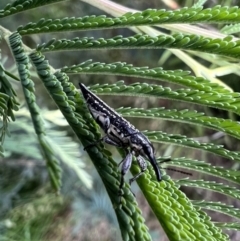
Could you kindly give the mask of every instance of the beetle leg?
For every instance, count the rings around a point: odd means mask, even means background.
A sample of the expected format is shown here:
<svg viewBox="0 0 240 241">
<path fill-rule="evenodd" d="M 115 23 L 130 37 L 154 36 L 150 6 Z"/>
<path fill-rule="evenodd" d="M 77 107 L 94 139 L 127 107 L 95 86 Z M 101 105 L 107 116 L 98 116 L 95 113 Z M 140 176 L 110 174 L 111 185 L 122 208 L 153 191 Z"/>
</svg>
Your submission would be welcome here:
<svg viewBox="0 0 240 241">
<path fill-rule="evenodd" d="M 111 139 L 107 136 L 104 136 L 103 138 L 103 142 L 104 142 L 111 145 L 118 147 L 122 147 L 122 144 L 116 142 Z"/>
<path fill-rule="evenodd" d="M 103 141 L 104 137 L 100 139 L 95 142 L 92 143 L 84 147 L 84 151 L 85 150 L 91 147 L 96 146 L 99 142 Z"/>
<path fill-rule="evenodd" d="M 124 148 L 124 149 L 126 156 L 128 155 L 129 151 L 127 148 Z M 122 160 L 122 161 L 118 163 L 118 167 L 123 163 L 125 159 Z"/>
<path fill-rule="evenodd" d="M 119 196 L 123 195 L 122 194 L 122 190 L 124 183 L 124 175 L 127 173 L 131 166 L 132 160 L 132 154 L 130 151 L 122 162 L 123 163 L 121 169 L 121 178 L 119 188 Z"/>
<path fill-rule="evenodd" d="M 141 171 L 140 173 L 139 173 L 129 180 L 129 184 L 131 185 L 133 181 L 134 181 L 139 177 L 146 171 L 147 167 L 147 163 L 143 157 L 139 156 L 135 157 L 137 158 L 137 161 L 140 167 Z"/>
<path fill-rule="evenodd" d="M 85 150 L 91 147 L 95 146 L 100 142 L 104 142 L 111 145 L 118 147 L 122 147 L 122 145 L 118 143 L 117 143 L 112 140 L 107 136 L 105 136 L 95 142 L 88 145 L 84 147 L 84 151 Z"/>
</svg>

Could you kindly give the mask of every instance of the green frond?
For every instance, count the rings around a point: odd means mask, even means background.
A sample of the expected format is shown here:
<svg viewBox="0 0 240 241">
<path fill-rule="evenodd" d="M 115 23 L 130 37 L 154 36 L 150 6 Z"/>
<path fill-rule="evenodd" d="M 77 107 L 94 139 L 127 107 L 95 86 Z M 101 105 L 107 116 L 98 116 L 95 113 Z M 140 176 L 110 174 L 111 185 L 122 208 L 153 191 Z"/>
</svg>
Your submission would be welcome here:
<svg viewBox="0 0 240 241">
<path fill-rule="evenodd" d="M 62 68 L 61 71 L 67 74 L 93 74 L 112 75 L 129 76 L 158 80 L 164 80 L 176 84 L 203 91 L 209 91 L 213 92 L 213 91 L 224 94 L 229 92 L 230 91 L 215 83 L 213 83 L 206 79 L 199 77 L 191 76 L 189 71 L 177 70 L 165 70 L 160 67 L 153 68 L 143 67 L 136 67 L 131 64 L 124 63 L 124 62 L 111 63 L 109 64 L 89 61 L 84 62 L 80 64 Z"/>
<path fill-rule="evenodd" d="M 8 95 L 4 93 L 0 93 L 0 114 L 3 116 L 5 116 L 5 111 L 7 111 L 7 104 L 9 97 Z"/>
<path fill-rule="evenodd" d="M 16 76 L 11 73 L 5 69 L 4 70 L 2 64 L 0 68 L 2 69 L 0 70 L 3 70 L 5 75 L 13 79 L 13 80 L 20 81 L 20 79 Z"/>
<path fill-rule="evenodd" d="M 8 116 L 9 112 L 11 116 L 12 110 L 13 109 L 8 110 L 9 97 L 5 94 L 0 92 L 0 114 L 2 118 L 1 123 L 2 121 L 2 126 L 0 128 L 0 156 L 4 157 L 3 152 L 4 152 L 3 145 L 5 138 L 5 137 L 8 132 L 8 121 L 9 123 Z M 1 78 L 0 76 L 0 80 L 1 82 Z M 12 115 L 13 117 L 11 118 L 14 118 L 14 116 Z"/>
<path fill-rule="evenodd" d="M 36 47 L 37 51 L 45 52 L 73 50 L 102 49 L 108 48 L 115 49 L 126 49 L 130 48 L 133 49 L 137 48 L 146 49 L 158 49 L 167 48 L 187 50 L 199 51 L 208 53 L 217 54 L 229 57 L 238 58 L 240 57 L 240 45 L 239 41 L 235 41 L 233 37 L 228 36 L 223 39 L 218 38 L 214 39 L 201 36 L 197 35 L 186 35 L 179 33 L 178 34 L 168 35 L 161 35 L 154 37 L 148 36 L 150 35 L 138 34 L 130 37 L 116 36 L 112 38 L 108 39 L 103 38 L 95 39 L 92 37 L 75 38 L 71 40 L 65 39 L 52 39 L 47 43 L 41 44 Z"/>
<path fill-rule="evenodd" d="M 160 222 L 166 233 L 171 240 L 217 240 L 228 240 L 226 236 L 220 232 L 220 230 L 209 221 L 209 217 L 205 213 L 201 211 L 201 213 L 196 210 L 189 199 L 180 191 L 178 186 L 171 180 L 170 180 L 168 176 L 164 176 L 164 181 L 158 182 L 152 178 L 154 175 L 152 168 L 148 168 L 148 170 L 144 175 L 137 179 L 137 182 L 145 196 L 154 213 Z M 139 173 L 139 169 L 136 165 L 132 165 L 131 170 L 134 174 Z"/>
<path fill-rule="evenodd" d="M 29 70 L 30 66 L 29 60 L 27 55 L 25 54 L 21 44 L 22 44 L 21 38 L 17 33 L 13 33 L 9 38 L 10 45 L 14 56 L 16 61 L 18 65 L 18 70 L 23 89 L 23 90 L 28 107 L 32 118 L 36 133 L 37 134 L 39 135 L 45 133 L 44 126 L 39 109 L 39 108 L 36 102 L 34 83 L 31 79 L 30 76 Z"/>
<path fill-rule="evenodd" d="M 218 183 L 214 181 L 196 180 L 180 179 L 182 180 L 176 180 L 176 183 L 182 186 L 200 188 L 205 189 L 223 194 L 224 195 L 237 199 L 240 199 L 240 193 L 239 189 L 235 187 L 231 187 L 222 183 Z"/>
<path fill-rule="evenodd" d="M 240 31 L 240 25 L 238 22 L 237 24 L 225 25 L 221 30 L 222 33 L 227 34 L 232 34 L 239 33 Z"/>
<path fill-rule="evenodd" d="M 231 217 L 240 219 L 240 209 L 238 208 L 236 208 L 232 205 L 227 205 L 221 202 L 201 201 L 193 200 L 192 201 L 193 205 L 197 207 L 201 207 L 201 208 L 218 212 L 222 213 L 226 215 L 231 216 Z"/>
<path fill-rule="evenodd" d="M 202 7 L 207 0 L 198 0 L 193 4 L 193 8 L 197 8 Z"/>
<path fill-rule="evenodd" d="M 185 168 L 191 170 L 197 171 L 198 173 L 202 173 L 209 174 L 216 177 L 224 179 L 229 181 L 234 182 L 237 184 L 240 183 L 240 178 L 239 171 L 228 169 L 221 167 L 217 167 L 203 161 L 195 160 L 183 157 L 179 158 L 172 158 L 170 162 L 167 163 L 168 165 L 176 167 Z"/>
<path fill-rule="evenodd" d="M 30 77 L 29 68 L 29 59 L 23 49 L 22 44 L 21 36 L 17 33 L 13 33 L 9 38 L 10 46 L 13 54 L 17 63 L 18 69 L 19 74 L 23 89 L 23 91 L 31 116 L 35 131 L 38 137 L 39 143 L 41 147 L 44 158 L 45 157 L 47 168 L 48 166 L 48 171 L 53 188 L 57 191 L 59 191 L 61 184 L 61 168 L 58 159 L 55 157 L 57 156 L 53 150 L 45 135 L 45 130 L 41 114 L 38 106 L 36 102 L 34 84 Z"/>
<path fill-rule="evenodd" d="M 212 8 L 204 9 L 202 7 L 194 8 L 187 8 L 187 7 L 175 10 L 176 11 L 167 11 L 163 9 L 158 10 L 154 9 L 148 9 L 144 11 L 140 12 L 130 12 L 125 14 L 120 17 L 114 18 L 104 16 L 86 16 L 82 18 L 75 18 L 75 17 L 59 19 L 42 19 L 36 23 L 30 23 L 25 26 L 18 27 L 18 30 L 21 35 L 37 33 L 78 30 L 98 29 L 117 28 L 134 26 L 151 25 L 155 25 L 179 23 L 237 23 L 240 18 L 240 10 L 236 7 L 232 7 L 230 8 L 226 7 L 216 6 Z"/>
<path fill-rule="evenodd" d="M 216 226 L 218 226 L 220 228 L 230 230 L 234 230 L 239 231 L 240 229 L 240 223 L 238 222 L 230 222 L 226 223 L 220 222 L 214 222 Z"/>
<path fill-rule="evenodd" d="M 8 133 L 8 123 L 10 120 L 15 121 L 14 111 L 17 111 L 19 108 L 19 104 L 16 98 L 16 93 L 12 87 L 12 86 L 7 77 L 8 73 L 5 69 L 1 63 L 0 64 L 0 81 L 1 85 L 0 90 L 0 114 L 2 117 L 2 125 L 0 128 L 0 155 L 3 156 L 3 149 L 2 145 L 3 145 L 6 133 Z"/>
<path fill-rule="evenodd" d="M 42 6 L 49 4 L 55 3 L 57 2 L 64 1 L 66 0 L 15 0 L 14 2 L 10 3 L 7 4 L 4 9 L 0 11 L 0 18 L 8 16 L 14 14 L 24 11 L 34 8 Z"/>
<path fill-rule="evenodd" d="M 53 188 L 58 192 L 60 191 L 61 183 L 61 178 L 62 170 L 60 166 L 58 158 L 49 141 L 47 137 L 43 134 L 39 134 L 38 137 L 39 143 L 41 147 L 43 156 L 46 162 L 46 166 L 47 166 L 50 179 Z"/>
<path fill-rule="evenodd" d="M 197 90 L 185 89 L 172 90 L 168 87 L 163 87 L 160 85 L 156 85 L 145 83 L 141 83 L 137 82 L 130 85 L 124 85 L 124 81 L 119 81 L 113 84 L 104 84 L 102 85 L 98 84 L 90 87 L 91 90 L 99 95 L 105 94 L 106 95 L 121 95 L 128 96 L 126 95 L 133 96 L 152 97 L 172 99 L 173 100 L 178 100 L 196 104 L 199 104 L 216 108 L 224 110 L 231 111 L 235 113 L 240 114 L 240 103 L 239 99 L 240 93 L 235 92 L 231 93 L 232 92 L 222 94 L 209 91 L 210 92 L 201 91 Z"/>
<path fill-rule="evenodd" d="M 45 86 L 72 128 L 84 146 L 95 141 L 95 140 L 100 138 L 100 133 L 96 131 L 96 126 L 88 111 L 86 111 L 86 107 L 82 98 L 81 98 L 79 93 L 70 82 L 66 74 L 58 72 L 52 75 L 48 62 L 42 54 L 37 52 L 31 54 L 30 57 L 36 68 L 39 75 Z M 120 175 L 117 169 L 117 165 L 111 157 L 111 154 L 107 150 L 103 148 L 103 144 L 87 150 L 88 153 L 100 175 L 105 185 L 110 198 L 113 204 L 120 226 L 123 240 L 152 240 L 145 225 L 141 212 L 132 194 L 129 190 L 129 186 L 128 185 L 123 188 L 124 192 L 122 205 L 119 206 L 118 192 Z"/>
<path fill-rule="evenodd" d="M 169 134 L 159 131 L 145 131 L 144 134 L 148 136 L 149 139 L 153 142 L 165 143 L 169 143 L 174 145 L 178 145 L 186 147 L 194 148 L 212 153 L 226 158 L 231 160 L 240 161 L 240 153 L 238 152 L 230 151 L 226 149 L 221 145 L 216 145 L 212 143 L 206 143 L 197 141 L 191 138 L 187 138 L 186 136 L 178 134 Z"/>
<path fill-rule="evenodd" d="M 226 119 L 214 117 L 207 116 L 203 113 L 186 109 L 182 110 L 170 109 L 165 109 L 165 107 L 148 109 L 146 110 L 142 108 L 130 108 L 132 107 L 124 108 L 123 107 L 118 109 L 116 111 L 125 117 L 137 117 L 144 118 L 159 119 L 157 118 L 173 121 L 181 122 L 191 124 L 200 125 L 204 127 L 212 129 L 223 132 L 232 136 L 236 138 L 240 139 L 240 134 L 239 123 L 230 119 Z"/>
</svg>

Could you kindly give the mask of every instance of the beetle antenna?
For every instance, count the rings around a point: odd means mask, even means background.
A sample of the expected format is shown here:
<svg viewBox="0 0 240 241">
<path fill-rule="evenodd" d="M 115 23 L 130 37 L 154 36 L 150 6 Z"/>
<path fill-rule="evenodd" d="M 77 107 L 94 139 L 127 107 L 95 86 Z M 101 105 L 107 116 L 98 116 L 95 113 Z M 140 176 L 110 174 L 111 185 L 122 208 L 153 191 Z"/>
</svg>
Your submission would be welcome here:
<svg viewBox="0 0 240 241">
<path fill-rule="evenodd" d="M 187 175 L 192 176 L 192 173 L 187 172 L 175 169 L 169 168 L 165 168 L 161 167 L 161 169 L 163 169 L 177 172 Z"/>
<path fill-rule="evenodd" d="M 162 169 L 173 171 L 181 173 L 187 175 L 192 176 L 192 173 L 187 172 L 171 168 L 167 168 L 159 167 Z M 165 158 L 157 163 L 161 164 L 172 161 L 172 160 L 169 156 L 168 158 Z"/>
<path fill-rule="evenodd" d="M 159 164 L 163 164 L 162 163 L 173 161 L 172 160 L 169 156 L 168 158 L 166 158 L 160 161 L 158 161 Z"/>
</svg>

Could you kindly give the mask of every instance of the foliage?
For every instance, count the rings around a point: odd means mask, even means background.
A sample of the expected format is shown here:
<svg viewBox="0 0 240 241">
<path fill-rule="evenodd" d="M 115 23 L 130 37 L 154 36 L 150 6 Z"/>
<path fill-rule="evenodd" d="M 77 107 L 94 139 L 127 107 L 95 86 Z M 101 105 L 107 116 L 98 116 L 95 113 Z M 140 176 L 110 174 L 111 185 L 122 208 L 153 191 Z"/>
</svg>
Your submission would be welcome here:
<svg viewBox="0 0 240 241">
<path fill-rule="evenodd" d="M 240 128 L 237 119 L 240 112 L 239 98 L 240 94 L 218 78 L 218 74 L 230 73 L 239 75 L 239 71 L 235 64 L 239 58 L 239 38 L 225 34 L 236 32 L 240 22 L 240 10 L 236 7 L 219 6 L 208 8 L 201 6 L 185 7 L 173 11 L 161 9 L 150 9 L 140 12 L 132 11 L 122 8 L 118 12 L 116 3 L 110 12 L 109 2 L 99 3 L 92 1 L 97 6 L 115 17 L 94 16 L 55 18 L 45 18 L 20 26 L 15 26 L 16 32 L 11 32 L 1 25 L 2 43 L 4 38 L 8 43 L 14 58 L 19 77 L 1 64 L 0 73 L 1 87 L 0 92 L 0 112 L 2 119 L 0 151 L 3 156 L 4 135 L 9 132 L 9 121 L 15 121 L 15 113 L 19 108 L 16 92 L 12 86 L 19 80 L 22 86 L 24 98 L 27 105 L 42 154 L 45 160 L 52 186 L 56 191 L 60 192 L 62 169 L 59 159 L 69 160 L 72 169 L 78 168 L 78 174 L 89 187 L 88 178 L 74 160 L 75 155 L 64 155 L 60 147 L 51 140 L 42 119 L 43 112 L 38 105 L 36 96 L 37 92 L 34 86 L 34 72 L 39 76 L 35 81 L 41 81 L 74 132 L 84 146 L 100 138 L 99 129 L 87 110 L 82 97 L 67 75 L 79 74 L 104 75 L 144 78 L 144 82 L 132 82 L 126 85 L 123 81 L 105 82 L 89 85 L 91 90 L 98 95 L 144 97 L 150 101 L 154 97 L 153 108 L 121 108 L 117 111 L 126 117 L 147 118 L 153 120 L 161 119 L 203 127 L 229 135 L 240 140 Z M 229 240 L 228 234 L 222 233 L 222 229 L 239 230 L 239 225 L 233 222 L 211 222 L 210 217 L 202 209 L 213 210 L 239 219 L 240 210 L 222 202 L 189 200 L 179 188 L 184 186 L 210 190 L 240 200 L 239 190 L 232 185 L 239 184 L 239 173 L 238 168 L 227 170 L 220 166 L 211 165 L 201 160 L 183 157 L 178 157 L 171 160 L 167 165 L 183 167 L 201 174 L 207 174 L 219 178 L 215 181 L 205 180 L 203 175 L 195 180 L 189 178 L 173 181 L 165 173 L 163 182 L 157 182 L 150 166 L 144 175 L 139 178 L 137 182 L 150 206 L 170 240 Z M 120 174 L 110 152 L 105 149 L 103 143 L 87 151 L 106 188 L 117 217 L 123 240 L 148 240 L 152 239 L 140 209 L 127 183 L 124 184 L 122 201 L 119 205 L 118 191 Z M 169 70 L 162 68 L 140 67 L 123 62 L 103 63 L 87 60 L 55 70 L 46 56 L 60 51 L 100 50 L 101 49 L 111 50 L 126 49 L 166 49 L 182 60 L 195 72 L 196 76 L 185 70 Z M 238 163 L 240 159 L 238 152 L 213 142 L 206 143 L 182 134 L 170 134 L 156 130 L 144 132 L 153 143 L 166 143 L 190 148 L 220 156 Z M 132 28 L 137 33 L 127 37 L 119 35 L 110 38 L 80 37 L 52 38 L 48 37 L 48 41 L 31 48 L 25 44 L 21 36 L 44 33 L 62 32 L 110 29 L 118 29 L 124 27 Z M 0 12 L 0 18 L 9 18 L 11 15 L 60 1 L 17 0 L 6 5 Z M 157 107 L 159 98 L 178 101 L 177 108 Z M 206 29 L 184 24 L 221 24 L 222 30 L 210 31 Z M 180 101 L 190 104 L 195 104 L 195 110 L 181 109 Z M 222 115 L 210 116 L 208 107 L 217 109 Z M 139 168 L 134 164 L 131 168 L 132 175 L 138 173 Z M 157 29 L 149 26 L 160 26 L 168 30 L 168 34 Z M 213 66 L 207 68 L 203 65 L 204 60 L 210 62 Z M 193 51 L 198 51 L 199 56 L 195 61 Z M 229 185 L 221 183 L 221 179 L 229 181 Z M 200 112 L 198 108 L 205 108 L 205 113 Z M 30 145 L 25 151 L 29 151 Z"/>
</svg>

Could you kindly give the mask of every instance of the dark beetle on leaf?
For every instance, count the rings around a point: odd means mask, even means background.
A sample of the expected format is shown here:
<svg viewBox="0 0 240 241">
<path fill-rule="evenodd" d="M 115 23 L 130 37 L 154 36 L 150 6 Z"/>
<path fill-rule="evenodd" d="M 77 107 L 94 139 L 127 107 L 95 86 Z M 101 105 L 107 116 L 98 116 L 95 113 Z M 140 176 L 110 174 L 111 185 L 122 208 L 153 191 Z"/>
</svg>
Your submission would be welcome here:
<svg viewBox="0 0 240 241">
<path fill-rule="evenodd" d="M 85 149 L 94 146 L 101 141 L 114 146 L 122 148 L 126 151 L 126 157 L 121 161 L 122 165 L 121 170 L 121 179 L 119 188 L 120 194 L 124 183 L 124 175 L 127 173 L 131 166 L 132 161 L 132 157 L 135 156 L 139 165 L 142 171 L 129 180 L 130 184 L 134 181 L 141 175 L 142 175 L 147 168 L 147 164 L 144 158 L 148 159 L 153 167 L 158 181 L 162 181 L 160 170 L 156 161 L 154 153 L 154 149 L 151 143 L 146 136 L 142 133 L 126 120 L 117 113 L 104 102 L 89 90 L 88 90 L 84 84 L 79 83 L 80 88 L 89 110 L 92 116 L 100 127 L 102 128 L 106 135 L 99 140 L 85 147 Z"/>
</svg>

